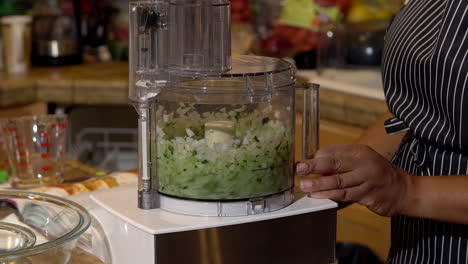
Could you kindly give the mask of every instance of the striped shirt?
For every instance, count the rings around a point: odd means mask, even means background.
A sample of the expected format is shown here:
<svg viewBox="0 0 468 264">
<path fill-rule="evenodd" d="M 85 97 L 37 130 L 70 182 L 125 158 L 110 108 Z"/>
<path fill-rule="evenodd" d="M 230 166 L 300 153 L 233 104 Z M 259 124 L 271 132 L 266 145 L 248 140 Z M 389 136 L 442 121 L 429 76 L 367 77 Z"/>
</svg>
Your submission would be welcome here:
<svg viewBox="0 0 468 264">
<path fill-rule="evenodd" d="M 388 30 L 384 51 L 382 69 L 386 98 L 390 110 L 395 117 L 385 123 L 388 132 L 409 130 L 393 160 L 394 164 L 415 175 L 421 176 L 444 175 L 468 175 L 468 0 L 410 0 L 397 16 Z M 392 218 L 392 243 L 388 263 L 468 263 L 468 226 L 411 217 L 400 216 Z"/>
</svg>

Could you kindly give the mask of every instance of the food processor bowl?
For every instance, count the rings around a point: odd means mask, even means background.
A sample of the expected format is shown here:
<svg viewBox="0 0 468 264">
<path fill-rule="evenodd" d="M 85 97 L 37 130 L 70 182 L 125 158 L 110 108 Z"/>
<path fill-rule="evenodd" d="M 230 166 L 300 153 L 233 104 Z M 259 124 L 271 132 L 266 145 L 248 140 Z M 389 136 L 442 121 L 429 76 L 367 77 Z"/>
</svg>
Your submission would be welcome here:
<svg viewBox="0 0 468 264">
<path fill-rule="evenodd" d="M 288 206 L 293 200 L 295 105 L 295 93 L 298 88 L 304 90 L 304 152 L 309 158 L 315 148 L 318 137 L 318 85 L 297 85 L 295 77 L 295 68 L 286 61 L 274 58 L 255 56 L 231 55 L 230 22 L 230 2 L 225 0 L 169 0 L 165 1 L 139 1 L 130 4 L 130 50 L 129 73 L 129 99 L 139 113 L 139 168 L 138 207 L 144 209 L 158 208 L 182 214 L 210 216 L 232 216 L 256 214 L 271 212 Z"/>
<path fill-rule="evenodd" d="M 76 246 L 78 239 L 88 228 L 91 222 L 88 212 L 81 206 L 68 200 L 58 197 L 50 195 L 32 192 L 17 190 L 0 190 L 0 247 L 0 264 L 29 263 L 39 264 L 43 263 L 54 264 L 69 263 L 72 257 L 72 253 Z"/>
<path fill-rule="evenodd" d="M 264 213 L 278 210 L 287 206 L 293 201 L 295 128 L 296 107 L 295 96 L 297 88 L 307 90 L 305 98 L 314 100 L 302 108 L 306 110 L 304 125 L 311 124 L 310 133 L 304 133 L 312 145 L 316 146 L 318 119 L 318 90 L 312 87 L 306 88 L 296 84 L 294 75 L 295 69 L 286 61 L 268 57 L 236 55 L 232 57 L 232 68 L 229 72 L 194 75 L 181 73 L 168 75 L 167 82 L 159 84 L 159 93 L 150 94 L 142 101 L 133 101 L 140 111 L 140 131 L 141 169 L 147 173 L 148 178 L 139 181 L 139 190 L 152 189 L 160 194 L 160 208 L 181 214 L 211 216 L 234 216 Z M 139 204 L 144 208 L 146 204 Z"/>
<path fill-rule="evenodd" d="M 293 69 L 287 62 L 271 58 L 248 56 L 234 56 L 232 71 L 216 76 L 174 76 L 169 87 L 164 87 L 156 98 L 158 104 L 152 104 L 150 113 L 151 119 L 150 131 L 155 135 L 150 141 L 152 153 L 153 172 L 159 175 L 159 193 L 179 198 L 213 201 L 236 201 L 279 194 L 289 190 L 293 187 L 294 106 L 295 83 L 292 74 Z"/>
</svg>

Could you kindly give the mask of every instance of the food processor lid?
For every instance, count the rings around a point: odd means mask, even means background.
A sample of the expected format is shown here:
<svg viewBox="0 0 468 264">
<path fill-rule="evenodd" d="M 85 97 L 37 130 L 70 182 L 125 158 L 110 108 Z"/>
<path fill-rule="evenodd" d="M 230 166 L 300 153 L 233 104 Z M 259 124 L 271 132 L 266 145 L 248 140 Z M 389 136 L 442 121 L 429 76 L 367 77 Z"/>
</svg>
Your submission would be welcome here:
<svg viewBox="0 0 468 264">
<path fill-rule="evenodd" d="M 240 81 L 244 80 L 246 83 L 242 85 L 236 84 L 242 88 L 251 85 L 253 82 L 264 87 L 268 85 L 274 88 L 278 88 L 290 85 L 295 82 L 295 75 L 296 69 L 288 62 L 284 60 L 270 57 L 246 55 L 234 55 L 232 58 L 232 70 L 225 72 L 209 72 L 193 74 L 189 72 L 169 72 L 167 75 L 167 82 L 169 82 L 169 87 L 176 88 L 180 85 L 184 85 L 183 82 L 210 80 L 225 81 Z M 205 85 L 200 85 L 202 89 Z"/>
<path fill-rule="evenodd" d="M 251 76 L 255 76 L 280 74 L 284 74 L 289 75 L 289 79 L 290 81 L 294 79 L 295 70 L 290 63 L 284 60 L 270 57 L 255 56 L 245 55 L 238 55 L 232 57 L 232 67 L 231 71 L 225 73 L 221 73 L 219 77 L 232 77 Z M 208 77 L 210 75 L 205 75 Z"/>
<path fill-rule="evenodd" d="M 145 81 L 138 83 L 142 86 L 135 90 L 140 92 L 134 94 L 140 96 L 129 99 L 135 103 L 145 103 L 161 101 L 177 101 L 185 103 L 208 104 L 247 104 L 269 102 L 278 96 L 291 96 L 295 82 L 295 68 L 290 64 L 283 60 L 274 58 L 255 56 L 247 56 L 239 55 L 232 57 L 232 69 L 227 72 L 215 73 L 191 74 L 187 72 L 168 72 L 165 80 L 157 79 L 153 81 L 149 78 Z"/>
<path fill-rule="evenodd" d="M 208 96 L 215 95 L 221 96 L 232 95 L 230 103 L 252 103 L 271 100 L 275 92 L 279 90 L 290 89 L 295 83 L 295 75 L 296 69 L 288 62 L 284 60 L 276 58 L 258 56 L 242 55 L 234 55 L 232 58 L 232 69 L 227 72 L 209 72 L 194 74 L 187 72 L 169 72 L 162 78 L 149 75 L 145 78 L 137 81 L 135 91 L 130 98 L 133 102 L 151 101 L 153 99 L 170 100 L 174 98 L 181 100 L 203 103 L 213 102 L 219 102 L 214 97 L 212 101 Z M 198 95 L 207 95 L 202 98 Z M 184 93 L 187 97 L 182 96 Z"/>
<path fill-rule="evenodd" d="M 129 82 L 129 99 L 133 102 L 147 102 L 163 91 L 176 90 L 194 94 L 229 94 L 248 95 L 255 101 L 254 97 L 260 97 L 267 100 L 271 97 L 274 89 L 285 87 L 293 84 L 295 71 L 289 63 L 281 59 L 255 56 L 231 56 L 230 14 L 230 0 L 154 0 L 134 2 L 130 3 Z"/>
</svg>

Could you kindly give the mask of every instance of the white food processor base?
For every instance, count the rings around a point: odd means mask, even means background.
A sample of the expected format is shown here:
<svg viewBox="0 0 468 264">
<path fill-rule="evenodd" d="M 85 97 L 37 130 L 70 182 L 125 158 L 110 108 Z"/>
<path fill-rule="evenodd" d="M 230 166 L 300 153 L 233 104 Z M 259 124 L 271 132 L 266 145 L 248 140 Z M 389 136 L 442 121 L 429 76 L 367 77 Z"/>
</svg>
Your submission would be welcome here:
<svg viewBox="0 0 468 264">
<path fill-rule="evenodd" d="M 186 215 L 205 216 L 244 216 L 260 214 L 277 211 L 289 205 L 293 202 L 294 196 L 291 190 L 287 190 L 278 194 L 266 197 L 258 198 L 242 201 L 228 201 L 230 202 L 222 201 L 201 201 L 184 199 L 180 199 L 163 195 L 160 196 L 160 203 L 161 209 L 172 212 Z"/>
<path fill-rule="evenodd" d="M 160 264 L 189 263 L 193 264 L 212 263 L 235 264 L 239 263 L 252 264 L 310 263 L 325 264 L 333 263 L 335 259 L 336 225 L 336 210 L 337 204 L 329 200 L 321 200 L 304 197 L 295 201 L 290 205 L 274 212 L 236 217 L 220 217 L 192 216 L 173 213 L 162 209 L 142 210 L 137 207 L 137 188 L 134 184 L 93 193 L 90 197 L 96 205 L 90 212 L 102 226 L 109 242 L 112 256 L 112 264 L 135 263 L 155 263 Z"/>
</svg>

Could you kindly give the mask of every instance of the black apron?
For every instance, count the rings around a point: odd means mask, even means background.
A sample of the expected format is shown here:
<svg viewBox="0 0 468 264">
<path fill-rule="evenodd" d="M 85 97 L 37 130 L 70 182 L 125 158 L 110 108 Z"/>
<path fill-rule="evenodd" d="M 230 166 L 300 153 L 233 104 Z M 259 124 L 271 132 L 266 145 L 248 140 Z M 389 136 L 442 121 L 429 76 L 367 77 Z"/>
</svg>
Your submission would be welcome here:
<svg viewBox="0 0 468 264">
<path fill-rule="evenodd" d="M 450 175 L 468 175 L 468 0 L 410 0 L 397 16 L 387 32 L 383 58 L 382 70 L 386 99 L 390 109 L 395 117 L 386 122 L 387 132 L 392 133 L 404 130 L 409 130 L 393 160 L 395 165 L 417 176 Z M 468 263 L 468 225 L 454 224 L 431 220 L 402 216 L 392 217 L 392 243 L 388 263 Z"/>
</svg>

